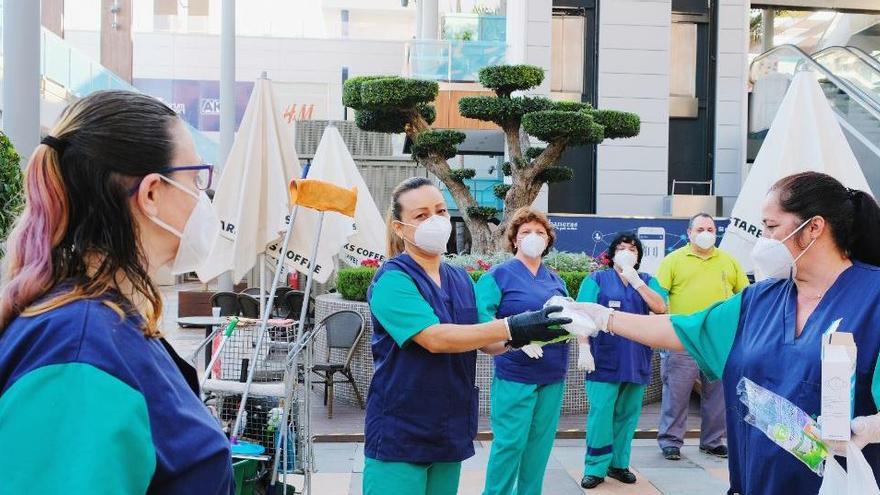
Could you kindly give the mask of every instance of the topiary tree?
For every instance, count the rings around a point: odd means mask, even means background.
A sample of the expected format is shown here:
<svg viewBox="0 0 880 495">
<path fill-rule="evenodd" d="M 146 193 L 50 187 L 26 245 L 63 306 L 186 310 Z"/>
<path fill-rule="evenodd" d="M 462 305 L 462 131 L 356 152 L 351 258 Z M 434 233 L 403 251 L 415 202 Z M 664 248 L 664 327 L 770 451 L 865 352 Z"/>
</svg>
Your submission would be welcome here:
<svg viewBox="0 0 880 495">
<path fill-rule="evenodd" d="M 444 183 L 454 198 L 471 234 L 473 252 L 489 252 L 503 248 L 503 232 L 508 222 L 508 214 L 533 203 L 543 184 L 571 180 L 573 169 L 554 165 L 568 146 L 599 144 L 603 140 L 637 136 L 640 128 L 640 118 L 635 114 L 610 110 L 599 110 L 581 102 L 555 102 L 545 97 L 525 96 L 511 96 L 514 92 L 527 90 L 540 85 L 545 77 L 542 68 L 526 65 L 500 65 L 483 68 L 478 75 L 481 85 L 494 91 L 496 96 L 463 97 L 458 104 L 462 116 L 495 123 L 505 132 L 509 160 L 502 167 L 505 176 L 511 177 L 511 184 L 498 184 L 494 190 L 495 195 L 504 201 L 504 211 L 499 226 L 492 223 L 499 213 L 495 208 L 480 207 L 463 181 L 474 176 L 475 172 L 469 169 L 452 169 L 446 161 L 456 155 L 465 135 L 458 131 L 430 129 L 436 114 L 432 104 L 439 90 L 437 82 L 390 76 L 355 77 L 346 81 L 343 91 L 343 103 L 356 111 L 355 121 L 362 130 L 393 133 L 405 132 L 411 140 L 413 158 Z M 522 131 L 546 143 L 546 147 L 523 148 L 521 142 Z"/>
<path fill-rule="evenodd" d="M 5 134 L 0 131 L 0 258 L 5 254 L 4 246 L 6 239 L 12 228 L 14 222 L 23 207 L 24 201 L 23 178 L 20 166 L 20 157 Z"/>
</svg>

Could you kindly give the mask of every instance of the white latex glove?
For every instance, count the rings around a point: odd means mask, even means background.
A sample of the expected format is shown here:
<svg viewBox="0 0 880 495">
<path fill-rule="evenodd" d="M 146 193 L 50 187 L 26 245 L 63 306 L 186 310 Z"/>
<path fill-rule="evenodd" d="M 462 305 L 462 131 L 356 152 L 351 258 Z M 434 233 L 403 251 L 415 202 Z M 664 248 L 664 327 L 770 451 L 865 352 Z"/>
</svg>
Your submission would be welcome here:
<svg viewBox="0 0 880 495">
<path fill-rule="evenodd" d="M 571 334 L 583 337 L 593 337 L 598 335 L 599 331 L 605 330 L 611 310 L 597 304 L 591 303 L 587 303 L 575 302 L 568 298 L 561 296 L 554 296 L 545 303 L 545 306 L 561 306 L 564 310 L 558 313 L 554 313 L 554 315 L 571 318 L 572 322 L 563 326 L 564 329 Z"/>
<path fill-rule="evenodd" d="M 638 273 L 633 267 L 627 266 L 621 266 L 621 274 L 626 281 L 634 288 L 632 289 L 638 290 L 642 287 L 646 285 L 644 281 L 640 278 Z"/>
<path fill-rule="evenodd" d="M 595 370 L 595 364 L 593 356 L 592 357 L 589 341 L 583 342 L 578 341 L 578 359 L 577 363 L 578 369 L 590 373 Z"/>
<path fill-rule="evenodd" d="M 536 344 L 529 344 L 522 347 L 521 346 L 521 350 L 532 359 L 539 359 L 543 357 L 543 351 L 541 346 Z"/>
<path fill-rule="evenodd" d="M 854 444 L 860 450 L 869 444 L 880 443 L 880 413 L 869 416 L 861 416 L 854 418 L 851 422 L 851 426 L 852 436 L 850 442 Z M 835 455 L 845 457 L 847 456 L 847 442 L 843 441 L 825 440 L 821 440 L 830 448 Z M 822 416 L 820 416 L 817 421 L 821 427 Z"/>
</svg>

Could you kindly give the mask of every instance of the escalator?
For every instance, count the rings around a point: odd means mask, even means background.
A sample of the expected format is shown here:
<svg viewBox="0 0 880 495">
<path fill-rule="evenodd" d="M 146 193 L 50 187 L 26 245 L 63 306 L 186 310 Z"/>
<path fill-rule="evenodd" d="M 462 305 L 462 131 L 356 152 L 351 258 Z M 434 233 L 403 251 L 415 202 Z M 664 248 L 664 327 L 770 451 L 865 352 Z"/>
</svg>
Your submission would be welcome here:
<svg viewBox="0 0 880 495">
<path fill-rule="evenodd" d="M 749 141 L 749 161 L 753 161 L 791 80 L 797 71 L 808 70 L 816 72 L 823 91 L 861 167 L 872 190 L 876 193 L 880 192 L 880 62 L 860 49 L 853 47 L 832 46 L 810 55 L 793 45 L 780 45 L 755 58 L 750 67 L 750 81 L 754 89 L 750 96 Z"/>
</svg>

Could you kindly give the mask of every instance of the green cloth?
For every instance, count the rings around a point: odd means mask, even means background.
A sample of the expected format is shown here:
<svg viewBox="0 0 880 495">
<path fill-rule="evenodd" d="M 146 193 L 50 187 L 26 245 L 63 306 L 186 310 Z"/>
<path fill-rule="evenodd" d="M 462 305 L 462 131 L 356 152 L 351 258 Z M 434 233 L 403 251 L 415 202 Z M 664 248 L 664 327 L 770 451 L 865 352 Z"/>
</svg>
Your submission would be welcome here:
<svg viewBox="0 0 880 495">
<path fill-rule="evenodd" d="M 100 369 L 84 363 L 65 363 L 38 368 L 21 377 L 0 397 L 0 436 L 4 442 L 0 449 L 0 493 L 50 493 L 108 495 L 142 494 L 146 492 L 156 468 L 156 460 L 146 402 L 140 392 Z M 102 465 L 105 469 L 91 469 Z"/>
<path fill-rule="evenodd" d="M 645 385 L 630 383 L 610 383 L 594 381 L 585 381 L 585 387 L 590 406 L 586 423 L 586 450 L 584 474 L 604 478 L 609 467 L 620 468 L 629 468 L 633 436 L 640 416 Z"/>
<path fill-rule="evenodd" d="M 475 286 L 475 293 L 479 322 L 483 323 L 492 321 L 496 319 L 497 311 L 502 299 L 502 293 L 494 277 L 491 273 L 486 273 L 480 277 Z"/>
<path fill-rule="evenodd" d="M 717 248 L 706 258 L 699 257 L 689 244 L 667 255 L 660 264 L 656 276 L 661 286 L 669 291 L 669 314 L 688 314 L 703 310 L 714 303 L 727 299 L 734 294 L 739 293 L 748 285 L 748 280 L 741 266 L 733 256 Z"/>
<path fill-rule="evenodd" d="M 365 462 L 362 487 L 363 495 L 455 495 L 458 489 L 461 467 L 461 462 L 420 464 L 401 462 L 386 462 L 366 457 Z"/>
<path fill-rule="evenodd" d="M 582 302 L 597 303 L 600 291 L 600 287 L 592 277 L 585 277 L 581 284 L 578 293 L 577 302 Z M 669 295 L 667 290 L 660 284 L 657 278 L 651 277 L 646 285 L 662 297 L 667 304 Z"/>
<path fill-rule="evenodd" d="M 688 315 L 671 315 L 670 321 L 678 337 L 685 349 L 695 360 L 699 367 L 711 381 L 720 379 L 732 348 L 739 324 L 742 300 L 742 292 L 724 301 L 712 305 L 704 310 Z"/>
<path fill-rule="evenodd" d="M 494 436 L 486 476 L 484 495 L 541 495 L 545 471 L 554 440 L 564 393 L 564 382 L 542 385 L 528 384 L 500 379 L 496 376 L 492 382 L 491 403 L 491 423 Z"/>
<path fill-rule="evenodd" d="M 400 347 L 404 347 L 416 334 L 429 327 L 440 323 L 439 319 L 433 309 L 421 294 L 410 276 L 400 270 L 389 270 L 384 272 L 374 285 L 370 301 L 370 308 L 371 312 Z"/>
</svg>

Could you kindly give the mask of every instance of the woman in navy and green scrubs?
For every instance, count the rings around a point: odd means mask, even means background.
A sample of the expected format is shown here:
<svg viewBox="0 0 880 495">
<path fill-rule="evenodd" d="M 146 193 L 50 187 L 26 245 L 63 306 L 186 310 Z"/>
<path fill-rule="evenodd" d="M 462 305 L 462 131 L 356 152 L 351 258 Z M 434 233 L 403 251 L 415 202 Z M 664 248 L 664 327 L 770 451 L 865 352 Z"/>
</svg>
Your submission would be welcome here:
<svg viewBox="0 0 880 495">
<path fill-rule="evenodd" d="M 650 380 L 652 351 L 649 347 L 617 335 L 602 333 L 590 339 L 596 370 L 585 375 L 585 387 L 590 406 L 586 424 L 586 448 L 584 474 L 581 484 L 583 488 L 592 489 L 602 483 L 606 475 L 627 484 L 636 483 L 636 477 L 629 469 L 632 439 L 641 413 L 643 393 Z M 633 235 L 625 233 L 619 235 L 609 245 L 608 254 L 613 259 L 611 269 L 597 271 L 583 281 L 578 293 L 578 301 L 595 303 L 621 311 L 637 314 L 666 313 L 666 292 L 652 276 L 637 272 L 643 255 L 642 243 Z"/>
<path fill-rule="evenodd" d="M 532 340 L 545 341 L 568 335 L 565 331 L 548 327 L 571 322 L 567 319 L 548 316 L 562 308 L 548 308 L 479 324 L 472 280 L 466 271 L 441 262 L 452 229 L 442 193 L 426 178 L 411 178 L 394 189 L 389 217 L 389 258 L 377 273 L 367 295 L 373 320 L 372 350 L 375 370 L 368 394 L 365 433 L 365 461 L 363 491 L 366 495 L 454 495 L 457 491 L 462 461 L 473 455 L 478 423 L 478 391 L 475 385 L 476 349 L 495 354 L 527 344 Z"/>
<path fill-rule="evenodd" d="M 555 436 L 562 402 L 568 358 L 568 342 L 557 342 L 545 346 L 529 345 L 520 350 L 495 356 L 495 374 L 492 384 L 491 424 L 494 436 L 487 471 L 484 495 L 541 494 L 545 470 Z M 476 285 L 479 321 L 487 321 L 541 308 L 553 296 L 568 296 L 563 280 L 543 264 L 542 259 L 551 249 L 555 239 L 555 232 L 544 214 L 528 206 L 517 211 L 510 220 L 506 233 L 509 249 L 516 255 L 512 259 L 494 267 L 480 278 Z"/>
<path fill-rule="evenodd" d="M 875 475 L 880 477 L 880 368 L 877 361 L 880 350 L 880 267 L 880 207 L 866 192 L 848 189 L 830 176 L 815 172 L 806 172 L 780 179 L 771 189 L 763 206 L 763 234 L 751 252 L 756 272 L 770 278 L 753 285 L 729 299 L 692 315 L 644 316 L 614 311 L 596 304 L 588 310 L 599 328 L 653 347 L 687 350 L 710 379 L 722 379 L 727 403 L 730 487 L 729 494 L 772 495 L 783 493 L 817 494 L 822 480 L 814 472 L 743 419 L 748 410 L 737 397 L 737 385 L 744 377 L 793 403 L 814 418 L 820 413 L 821 336 L 835 320 L 841 319 L 838 331 L 851 332 L 857 345 L 853 430 L 853 442 L 860 446 Z"/>
<path fill-rule="evenodd" d="M 201 164 L 190 135 L 176 113 L 155 98 L 127 91 L 100 91 L 71 104 L 32 155 L 25 174 L 27 190 L 25 210 L 8 242 L 0 307 L 0 494 L 47 493 L 134 495 L 234 494 L 235 490 L 229 442 L 198 396 L 195 370 L 181 360 L 161 338 L 162 296 L 151 278 L 164 264 L 179 272 L 193 271 L 206 258 L 221 226 L 204 191 L 211 186 L 212 166 Z M 182 237 L 181 232 L 206 234 Z"/>
</svg>

